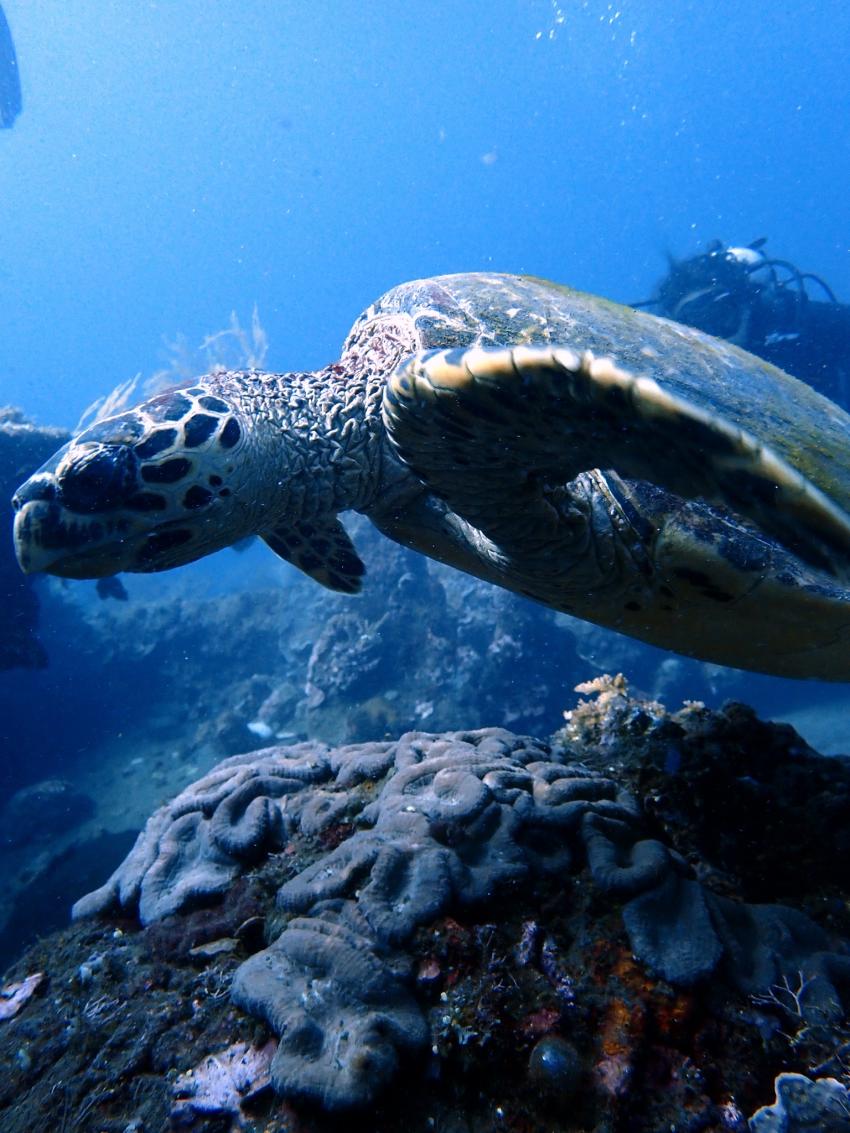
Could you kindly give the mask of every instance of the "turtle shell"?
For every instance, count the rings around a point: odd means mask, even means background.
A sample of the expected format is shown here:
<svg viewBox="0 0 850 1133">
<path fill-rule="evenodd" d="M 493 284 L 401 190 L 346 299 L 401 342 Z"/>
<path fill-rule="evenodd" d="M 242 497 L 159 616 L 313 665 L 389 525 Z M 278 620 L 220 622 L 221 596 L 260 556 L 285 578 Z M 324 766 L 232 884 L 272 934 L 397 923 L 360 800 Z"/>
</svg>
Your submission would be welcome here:
<svg viewBox="0 0 850 1133">
<path fill-rule="evenodd" d="M 799 380 L 735 346 L 692 328 L 534 277 L 469 272 L 409 282 L 387 292 L 356 321 L 346 345 L 371 331 L 380 321 L 405 322 L 418 350 L 481 346 L 551 346 L 608 357 L 630 374 L 652 378 L 662 389 L 708 413 L 730 421 L 781 456 L 842 509 L 850 514 L 850 415 Z"/>
<path fill-rule="evenodd" d="M 850 417 L 810 387 L 735 347 L 694 330 L 545 281 L 523 277 L 477 274 L 418 281 L 395 288 L 369 310 L 355 333 L 412 342 L 413 353 L 384 372 L 383 417 L 390 444 L 428 493 L 417 506 L 373 519 L 391 538 L 555 608 L 701 659 L 790 676 L 850 680 L 850 495 L 846 454 L 850 445 Z"/>
</svg>

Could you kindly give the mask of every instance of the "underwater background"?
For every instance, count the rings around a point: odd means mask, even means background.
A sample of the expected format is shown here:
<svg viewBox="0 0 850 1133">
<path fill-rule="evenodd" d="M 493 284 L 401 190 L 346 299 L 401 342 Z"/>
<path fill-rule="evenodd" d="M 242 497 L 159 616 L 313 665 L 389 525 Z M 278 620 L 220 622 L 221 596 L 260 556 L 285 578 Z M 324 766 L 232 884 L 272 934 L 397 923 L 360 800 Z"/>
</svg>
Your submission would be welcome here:
<svg viewBox="0 0 850 1133">
<path fill-rule="evenodd" d="M 15 406 L 35 425 L 72 431 L 89 405 L 129 379 L 254 360 L 273 370 L 317 368 L 334 359 L 358 312 L 404 279 L 485 269 L 533 274 L 626 303 L 648 299 L 669 261 L 705 249 L 713 238 L 741 245 L 766 235 L 770 252 L 826 279 L 840 300 L 850 300 L 850 238 L 846 207 L 850 168 L 850 7 L 839 0 L 704 3 L 699 0 L 473 0 L 429 3 L 260 0 L 3 0 L 20 67 L 24 109 L 12 128 L 0 130 L 0 406 Z M 160 576 L 122 576 L 126 593 L 105 598 L 92 583 L 37 579 L 39 654 L 0 672 L 0 813 L 15 793 L 48 782 L 36 809 L 7 810 L 0 841 L 8 884 L 0 903 L 0 968 L 8 966 L 37 935 L 66 925 L 71 903 L 107 879 L 151 811 L 225 756 L 279 742 L 380 740 L 417 726 L 431 730 L 500 726 L 545 737 L 561 726 L 578 682 L 621 670 L 637 693 L 665 702 L 745 700 L 767 718 L 790 719 L 810 744 L 829 755 L 850 750 L 846 693 L 838 686 L 761 677 L 678 658 L 542 609 L 403 552 L 359 523 L 353 530 L 369 570 L 363 597 L 352 601 L 320 590 L 257 543 Z M 21 594 L 11 587 L 0 598 L 11 611 Z"/>
<path fill-rule="evenodd" d="M 665 268 L 664 252 L 686 255 L 715 236 L 738 245 L 767 234 L 773 252 L 821 274 L 845 298 L 850 290 L 845 192 L 850 155 L 845 56 L 850 14 L 840 0 L 730 4 L 525 0 L 425 4 L 235 0 L 124 3 L 107 0 L 6 0 L 23 78 L 24 111 L 14 128 L 0 135 L 0 198 L 2 205 L 3 400 L 21 405 L 41 422 L 73 427 L 84 407 L 124 379 L 162 367 L 164 341 L 199 342 L 236 310 L 245 324 L 255 302 L 271 345 L 268 363 L 275 368 L 312 368 L 333 359 L 358 311 L 402 280 L 456 271 L 495 270 L 536 274 L 625 302 L 645 298 Z"/>
</svg>

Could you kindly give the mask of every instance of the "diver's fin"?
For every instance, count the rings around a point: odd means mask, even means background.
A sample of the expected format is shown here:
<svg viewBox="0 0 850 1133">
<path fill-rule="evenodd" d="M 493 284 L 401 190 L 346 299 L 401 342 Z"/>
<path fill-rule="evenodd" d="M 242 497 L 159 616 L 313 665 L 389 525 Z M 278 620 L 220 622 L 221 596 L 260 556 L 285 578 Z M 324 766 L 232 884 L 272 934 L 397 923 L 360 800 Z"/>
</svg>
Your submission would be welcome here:
<svg viewBox="0 0 850 1133">
<path fill-rule="evenodd" d="M 293 524 L 283 524 L 262 536 L 267 545 L 278 555 L 298 568 L 322 585 L 332 590 L 352 594 L 360 591 L 365 568 L 341 522 L 334 520 L 301 521 Z"/>
</svg>

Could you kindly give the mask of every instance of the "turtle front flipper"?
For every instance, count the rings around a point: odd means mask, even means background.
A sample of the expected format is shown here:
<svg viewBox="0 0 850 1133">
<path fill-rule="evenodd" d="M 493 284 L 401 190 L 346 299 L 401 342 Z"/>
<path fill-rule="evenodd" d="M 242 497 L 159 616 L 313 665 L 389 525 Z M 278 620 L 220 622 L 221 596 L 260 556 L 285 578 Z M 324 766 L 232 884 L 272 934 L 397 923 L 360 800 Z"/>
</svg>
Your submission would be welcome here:
<svg viewBox="0 0 850 1133">
<path fill-rule="evenodd" d="M 365 568 L 341 522 L 337 519 L 321 519 L 282 524 L 277 528 L 262 535 L 265 542 L 276 554 L 301 570 L 326 588 L 340 592 L 352 594 L 360 592 Z"/>
<path fill-rule="evenodd" d="M 511 349 L 474 349 L 426 352 L 411 356 L 394 371 L 385 390 L 383 412 L 388 433 L 399 455 L 425 483 L 463 517 L 500 542 L 516 522 L 525 536 L 533 516 L 547 517 L 544 494 L 591 468 L 611 468 L 624 477 L 654 483 L 683 498 L 699 498 L 722 504 L 753 523 L 811 565 L 842 579 L 850 578 L 850 516 L 784 458 L 727 419 L 671 393 L 650 378 L 621 370 L 612 360 L 562 349 L 519 347 Z"/>
</svg>

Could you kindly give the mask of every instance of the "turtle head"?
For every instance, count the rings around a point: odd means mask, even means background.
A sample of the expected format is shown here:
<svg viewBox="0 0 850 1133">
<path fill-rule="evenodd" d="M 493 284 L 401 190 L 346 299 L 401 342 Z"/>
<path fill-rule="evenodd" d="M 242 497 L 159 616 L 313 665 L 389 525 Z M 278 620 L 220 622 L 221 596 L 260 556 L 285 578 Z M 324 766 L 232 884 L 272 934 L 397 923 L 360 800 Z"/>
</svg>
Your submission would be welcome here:
<svg viewBox="0 0 850 1133">
<path fill-rule="evenodd" d="M 249 430 L 239 409 L 215 389 L 199 384 L 165 392 L 131 410 L 98 421 L 70 441 L 24 483 L 14 495 L 16 553 L 22 569 L 28 573 L 42 571 L 70 578 L 98 578 L 123 571 L 150 572 L 174 568 L 232 543 L 256 530 L 256 486 L 251 480 Z"/>
</svg>

